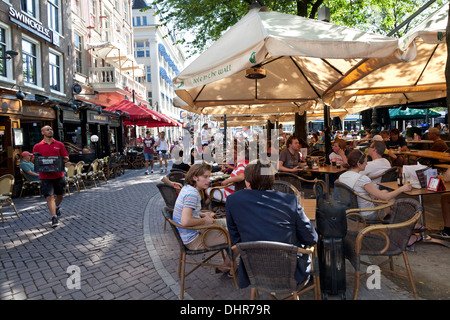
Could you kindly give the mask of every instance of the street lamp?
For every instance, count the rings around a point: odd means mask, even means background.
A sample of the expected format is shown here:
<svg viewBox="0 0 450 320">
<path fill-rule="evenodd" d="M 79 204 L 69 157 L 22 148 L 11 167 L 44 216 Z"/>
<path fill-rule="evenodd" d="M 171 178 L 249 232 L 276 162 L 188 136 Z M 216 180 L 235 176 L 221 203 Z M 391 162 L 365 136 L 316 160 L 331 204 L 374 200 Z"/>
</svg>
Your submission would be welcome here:
<svg viewBox="0 0 450 320">
<path fill-rule="evenodd" d="M 91 137 L 91 141 L 94 145 L 95 155 L 97 159 L 97 143 L 99 139 L 100 138 L 96 135 L 92 135 Z"/>
</svg>

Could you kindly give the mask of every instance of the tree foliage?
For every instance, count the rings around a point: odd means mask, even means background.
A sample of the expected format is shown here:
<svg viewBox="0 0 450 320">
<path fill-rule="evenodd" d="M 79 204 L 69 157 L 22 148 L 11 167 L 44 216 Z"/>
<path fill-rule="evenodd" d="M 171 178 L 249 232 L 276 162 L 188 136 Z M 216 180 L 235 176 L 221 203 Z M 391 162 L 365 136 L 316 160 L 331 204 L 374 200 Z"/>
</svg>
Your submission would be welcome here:
<svg viewBox="0 0 450 320">
<path fill-rule="evenodd" d="M 386 35 L 404 20 L 429 0 L 265 0 L 259 2 L 273 11 L 282 12 L 316 19 L 318 10 L 322 6 L 330 7 L 331 23 Z M 167 26 L 172 25 L 177 31 L 188 32 L 196 36 L 192 41 L 181 40 L 190 49 L 188 54 L 194 54 L 204 51 L 208 45 L 219 38 L 225 30 L 240 20 L 249 10 L 252 0 L 153 0 L 151 4 L 162 20 L 162 24 Z M 424 15 L 430 13 L 445 1 L 437 0 Z M 408 29 L 402 29 L 395 36 L 402 36 Z"/>
</svg>

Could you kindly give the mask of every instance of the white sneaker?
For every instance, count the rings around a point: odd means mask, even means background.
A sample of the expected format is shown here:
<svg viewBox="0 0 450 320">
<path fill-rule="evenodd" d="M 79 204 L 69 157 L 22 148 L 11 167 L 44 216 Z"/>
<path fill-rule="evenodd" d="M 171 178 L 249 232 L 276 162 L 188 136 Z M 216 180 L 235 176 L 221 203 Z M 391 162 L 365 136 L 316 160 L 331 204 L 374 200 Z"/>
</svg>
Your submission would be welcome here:
<svg viewBox="0 0 450 320">
<path fill-rule="evenodd" d="M 152 171 L 151 169 L 150 173 L 154 173 L 153 169 Z"/>
<path fill-rule="evenodd" d="M 145 175 L 148 175 L 149 173 L 149 171 L 147 169 L 145 172 Z"/>
</svg>

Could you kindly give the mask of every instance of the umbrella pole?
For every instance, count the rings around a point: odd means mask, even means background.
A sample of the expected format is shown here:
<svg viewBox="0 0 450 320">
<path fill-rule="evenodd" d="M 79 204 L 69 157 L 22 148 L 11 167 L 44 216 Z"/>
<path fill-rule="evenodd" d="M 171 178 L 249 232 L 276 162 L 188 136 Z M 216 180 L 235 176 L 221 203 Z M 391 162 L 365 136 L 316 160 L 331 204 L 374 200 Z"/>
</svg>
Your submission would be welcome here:
<svg viewBox="0 0 450 320">
<path fill-rule="evenodd" d="M 330 109 L 329 105 L 325 104 L 324 105 L 324 119 L 325 139 L 325 151 L 327 156 L 331 151 L 331 139 L 330 120 Z"/>
</svg>

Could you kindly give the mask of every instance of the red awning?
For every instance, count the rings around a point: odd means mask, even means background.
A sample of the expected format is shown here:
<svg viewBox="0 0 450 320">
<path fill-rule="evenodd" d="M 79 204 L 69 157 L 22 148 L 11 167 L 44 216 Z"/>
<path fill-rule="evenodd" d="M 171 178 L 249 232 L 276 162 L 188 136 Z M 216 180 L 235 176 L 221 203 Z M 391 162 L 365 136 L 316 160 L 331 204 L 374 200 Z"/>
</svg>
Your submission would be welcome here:
<svg viewBox="0 0 450 320">
<path fill-rule="evenodd" d="M 118 111 L 124 112 L 127 116 L 127 120 L 124 121 L 124 125 L 135 125 L 142 126 L 146 125 L 163 126 L 169 123 L 167 119 L 156 114 L 152 112 L 152 110 L 139 106 L 128 100 L 122 100 L 122 101 L 112 105 L 104 109 L 104 110 L 113 112 Z"/>
<path fill-rule="evenodd" d="M 183 127 L 183 125 L 177 121 L 169 117 L 168 116 L 153 110 L 149 110 L 152 112 L 156 115 L 168 121 L 168 124 L 164 125 L 160 125 L 162 126 L 171 127 Z M 151 125 L 147 127 L 156 127 L 155 125 Z"/>
</svg>

